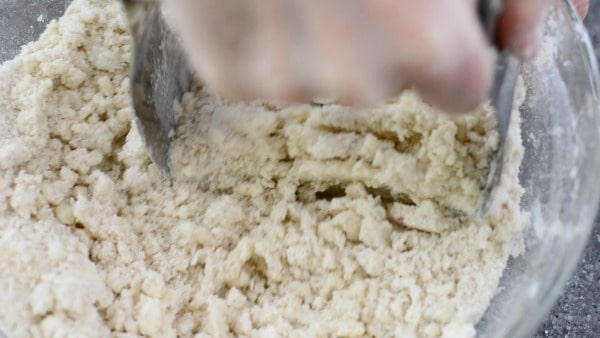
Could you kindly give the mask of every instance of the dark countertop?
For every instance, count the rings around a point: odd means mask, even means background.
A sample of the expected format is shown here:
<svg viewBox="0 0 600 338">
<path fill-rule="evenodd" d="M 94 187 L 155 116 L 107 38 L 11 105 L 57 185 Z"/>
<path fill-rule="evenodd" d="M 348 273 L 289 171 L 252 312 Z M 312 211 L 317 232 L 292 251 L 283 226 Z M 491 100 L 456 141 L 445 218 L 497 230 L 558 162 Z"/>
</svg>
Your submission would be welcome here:
<svg viewBox="0 0 600 338">
<path fill-rule="evenodd" d="M 596 220 L 596 224 L 582 257 L 574 273 L 569 280 L 565 290 L 555 306 L 546 317 L 545 321 L 539 328 L 533 338 L 591 338 L 600 337 L 600 214 Z M 591 0 L 591 7 L 585 22 L 591 37 L 597 59 L 600 61 L 600 2 Z"/>
</svg>

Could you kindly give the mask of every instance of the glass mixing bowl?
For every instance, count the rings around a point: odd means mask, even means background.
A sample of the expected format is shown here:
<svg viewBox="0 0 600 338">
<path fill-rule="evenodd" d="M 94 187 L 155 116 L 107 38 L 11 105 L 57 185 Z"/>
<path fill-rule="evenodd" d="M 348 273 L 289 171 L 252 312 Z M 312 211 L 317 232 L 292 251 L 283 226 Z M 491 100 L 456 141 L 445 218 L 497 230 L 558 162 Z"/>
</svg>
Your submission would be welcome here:
<svg viewBox="0 0 600 338">
<path fill-rule="evenodd" d="M 521 170 L 520 180 L 526 192 L 521 206 L 531 214 L 531 222 L 525 233 L 526 251 L 520 256 L 510 260 L 500 283 L 500 291 L 477 326 L 479 337 L 529 337 L 557 298 L 566 280 L 576 265 L 592 227 L 600 195 L 600 147 L 600 119 L 598 108 L 598 70 L 589 39 L 582 23 L 569 1 L 551 0 L 552 9 L 545 31 L 547 50 L 535 61 L 524 66 L 523 72 L 527 89 L 527 100 L 521 108 L 523 118 L 522 135 L 526 150 Z M 0 63 L 18 54 L 20 46 L 37 38 L 48 22 L 62 14 L 70 0 L 0 0 Z"/>
</svg>

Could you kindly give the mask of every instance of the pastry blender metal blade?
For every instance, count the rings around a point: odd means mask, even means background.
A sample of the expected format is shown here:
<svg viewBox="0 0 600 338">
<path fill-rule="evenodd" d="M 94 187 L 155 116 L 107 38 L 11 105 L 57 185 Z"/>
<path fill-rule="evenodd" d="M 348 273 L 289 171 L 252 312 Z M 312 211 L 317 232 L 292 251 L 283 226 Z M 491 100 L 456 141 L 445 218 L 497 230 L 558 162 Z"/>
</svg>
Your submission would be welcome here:
<svg viewBox="0 0 600 338">
<path fill-rule="evenodd" d="M 131 78 L 131 86 L 132 96 L 135 113 L 135 121 L 152 160 L 165 177 L 170 178 L 169 150 L 177 125 L 174 104 L 181 100 L 184 93 L 190 89 L 193 72 L 188 62 L 184 49 L 165 21 L 158 1 L 128 0 L 123 0 L 133 40 L 133 60 Z"/>
</svg>

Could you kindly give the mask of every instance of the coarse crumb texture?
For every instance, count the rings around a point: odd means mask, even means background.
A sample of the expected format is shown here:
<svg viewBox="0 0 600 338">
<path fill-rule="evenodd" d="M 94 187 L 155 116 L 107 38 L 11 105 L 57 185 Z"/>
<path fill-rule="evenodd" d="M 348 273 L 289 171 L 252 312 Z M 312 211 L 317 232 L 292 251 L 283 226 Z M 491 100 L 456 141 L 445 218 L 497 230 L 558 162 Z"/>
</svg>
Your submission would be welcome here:
<svg viewBox="0 0 600 338">
<path fill-rule="evenodd" d="M 471 115 L 452 120 L 424 105 L 415 93 L 407 93 L 375 110 L 353 110 L 333 105 L 312 105 L 281 108 L 263 101 L 241 106 L 225 102 L 198 85 L 179 105 L 180 126 L 172 154 L 175 181 L 165 181 L 148 158 L 138 132 L 131 122 L 133 116 L 128 85 L 131 47 L 119 1 L 75 0 L 63 18 L 50 24 L 39 40 L 26 46 L 20 56 L 0 68 L 0 326 L 10 337 L 227 337 L 359 337 L 474 337 L 474 326 L 497 291 L 498 280 L 525 220 L 519 209 L 518 167 L 523 153 L 516 110 L 506 148 L 506 161 L 497 197 L 486 219 L 454 218 L 451 211 L 472 208 L 477 202 L 490 156 L 498 143 L 492 111 L 486 107 Z"/>
</svg>

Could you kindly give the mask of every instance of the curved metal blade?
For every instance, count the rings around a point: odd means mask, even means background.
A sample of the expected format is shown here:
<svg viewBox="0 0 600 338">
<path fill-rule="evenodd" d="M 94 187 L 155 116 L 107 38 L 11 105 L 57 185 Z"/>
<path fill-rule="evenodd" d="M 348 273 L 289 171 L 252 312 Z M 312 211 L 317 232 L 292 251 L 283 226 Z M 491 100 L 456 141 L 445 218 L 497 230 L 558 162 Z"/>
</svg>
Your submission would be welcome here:
<svg viewBox="0 0 600 338">
<path fill-rule="evenodd" d="M 515 88 L 519 72 L 519 64 L 518 60 L 506 51 L 501 51 L 498 56 L 495 69 L 494 80 L 489 96 L 493 105 L 497 122 L 497 128 L 499 135 L 499 142 L 497 151 L 493 154 L 483 190 L 482 191 L 480 203 L 477 213 L 477 217 L 484 217 L 490 207 L 495 189 L 499 183 L 503 168 L 504 148 L 512 112 Z M 498 20 L 504 8 L 504 0 L 478 0 L 478 13 L 484 33 L 490 43 L 497 45 L 497 26 Z"/>
<path fill-rule="evenodd" d="M 174 136 L 177 125 L 174 109 L 174 105 L 190 87 L 193 72 L 188 63 L 184 49 L 170 29 L 162 16 L 159 3 L 155 1 L 131 1 L 123 0 L 133 38 L 134 56 L 131 78 L 131 87 L 136 123 L 151 158 L 165 177 L 170 178 L 169 152 L 171 141 Z"/>
<path fill-rule="evenodd" d="M 487 213 L 493 197 L 494 190 L 499 183 L 502 172 L 503 164 L 505 143 L 510 122 L 513 105 L 515 88 L 519 72 L 519 62 L 515 57 L 504 51 L 499 56 L 497 61 L 494 80 L 490 94 L 490 98 L 495 110 L 497 122 L 497 128 L 499 135 L 499 143 L 498 148 L 492 158 L 482 195 L 481 205 L 478 211 L 478 216 L 483 217 Z"/>
</svg>

